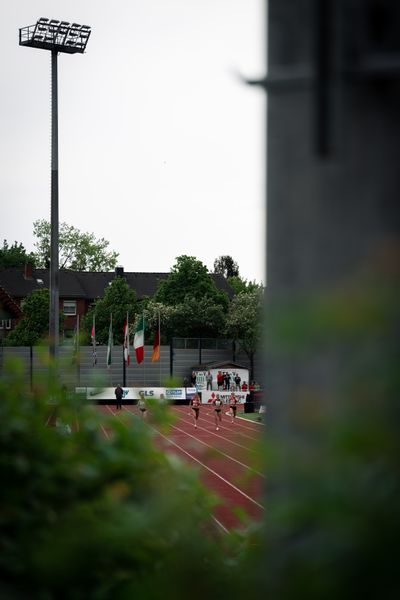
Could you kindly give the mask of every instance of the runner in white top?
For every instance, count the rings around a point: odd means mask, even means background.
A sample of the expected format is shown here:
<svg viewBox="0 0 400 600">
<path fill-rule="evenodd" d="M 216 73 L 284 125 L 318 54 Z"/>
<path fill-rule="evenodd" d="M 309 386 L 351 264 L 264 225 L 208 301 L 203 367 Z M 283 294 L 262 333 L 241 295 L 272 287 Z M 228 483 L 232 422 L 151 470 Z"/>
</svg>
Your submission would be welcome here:
<svg viewBox="0 0 400 600">
<path fill-rule="evenodd" d="M 194 427 L 197 428 L 197 420 L 198 420 L 201 403 L 200 399 L 198 394 L 196 393 L 191 399 L 189 405 L 191 407 L 194 421 Z"/>
<path fill-rule="evenodd" d="M 213 401 L 216 428 L 217 432 L 219 430 L 219 426 L 218 426 L 222 421 L 222 412 L 223 402 L 220 398 L 218 393 L 216 396 Z"/>
<path fill-rule="evenodd" d="M 230 395 L 229 400 L 231 416 L 231 422 L 233 423 L 236 417 L 237 407 L 237 399 L 236 395 L 232 392 Z"/>
</svg>

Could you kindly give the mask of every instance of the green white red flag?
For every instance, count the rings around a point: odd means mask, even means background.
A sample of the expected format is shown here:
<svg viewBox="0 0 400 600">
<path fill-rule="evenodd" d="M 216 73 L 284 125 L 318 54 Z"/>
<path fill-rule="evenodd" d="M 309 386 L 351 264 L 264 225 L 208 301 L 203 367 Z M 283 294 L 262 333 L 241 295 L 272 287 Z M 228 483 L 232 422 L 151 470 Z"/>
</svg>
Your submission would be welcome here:
<svg viewBox="0 0 400 600">
<path fill-rule="evenodd" d="M 128 366 L 130 365 L 130 351 L 129 330 L 129 315 L 127 312 L 126 320 L 124 326 L 124 355 L 125 365 Z"/>
<path fill-rule="evenodd" d="M 139 319 L 136 327 L 134 339 L 134 346 L 136 357 L 136 361 L 139 365 L 144 359 L 144 335 L 145 325 L 144 316 L 142 315 Z"/>
</svg>

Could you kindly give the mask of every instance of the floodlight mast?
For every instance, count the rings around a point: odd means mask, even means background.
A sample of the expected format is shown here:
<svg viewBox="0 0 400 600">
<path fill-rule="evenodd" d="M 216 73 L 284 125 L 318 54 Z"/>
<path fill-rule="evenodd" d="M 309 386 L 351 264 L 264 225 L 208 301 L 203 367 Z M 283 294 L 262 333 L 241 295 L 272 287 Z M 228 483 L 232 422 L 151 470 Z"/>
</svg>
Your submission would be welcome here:
<svg viewBox="0 0 400 600">
<path fill-rule="evenodd" d="M 59 188 L 58 165 L 58 68 L 57 57 L 59 52 L 71 54 L 84 53 L 92 30 L 89 26 L 41 17 L 36 24 L 19 29 L 19 45 L 43 49 L 51 51 L 51 109 L 52 113 L 51 120 L 51 229 L 50 252 L 50 297 L 49 320 L 49 353 L 51 358 L 57 359 L 59 351 Z"/>
</svg>

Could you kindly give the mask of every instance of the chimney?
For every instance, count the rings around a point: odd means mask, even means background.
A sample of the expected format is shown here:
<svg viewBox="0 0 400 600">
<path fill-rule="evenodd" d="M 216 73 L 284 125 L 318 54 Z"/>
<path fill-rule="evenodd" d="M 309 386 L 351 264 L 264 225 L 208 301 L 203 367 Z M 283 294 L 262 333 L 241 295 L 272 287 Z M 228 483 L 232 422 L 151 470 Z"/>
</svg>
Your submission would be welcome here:
<svg viewBox="0 0 400 600">
<path fill-rule="evenodd" d="M 124 267 L 122 266 L 117 266 L 115 269 L 115 276 L 118 277 L 124 277 Z"/>
<path fill-rule="evenodd" d="M 32 263 L 28 262 L 26 262 L 24 268 L 24 279 L 31 280 L 29 279 L 33 279 L 33 267 Z"/>
</svg>

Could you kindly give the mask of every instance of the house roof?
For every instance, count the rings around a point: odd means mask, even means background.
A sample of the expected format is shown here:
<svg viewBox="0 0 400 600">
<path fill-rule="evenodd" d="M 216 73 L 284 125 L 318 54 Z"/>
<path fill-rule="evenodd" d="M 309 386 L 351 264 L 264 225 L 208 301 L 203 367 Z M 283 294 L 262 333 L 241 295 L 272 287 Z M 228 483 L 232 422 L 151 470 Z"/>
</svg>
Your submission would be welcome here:
<svg viewBox="0 0 400 600">
<path fill-rule="evenodd" d="M 7 309 L 14 318 L 20 318 L 22 314 L 21 308 L 19 306 L 2 286 L 0 286 L 0 304 Z"/>
<path fill-rule="evenodd" d="M 236 369 L 240 369 L 249 370 L 247 366 L 242 365 L 232 361 L 221 361 L 223 362 L 217 361 L 219 362 L 214 362 L 198 364 L 190 368 L 195 371 L 201 371 L 213 369 L 224 370 L 232 368 Z"/>
<path fill-rule="evenodd" d="M 90 301 L 104 296 L 104 290 L 115 277 L 116 272 L 81 272 L 66 270 L 59 270 L 59 298 L 85 299 Z M 0 269 L 0 283 L 12 298 L 19 299 L 24 298 L 36 289 L 49 288 L 49 269 L 33 269 L 31 278 L 25 278 L 23 269 L 17 268 Z M 128 284 L 136 293 L 138 299 L 148 296 L 150 297 L 154 295 L 161 280 L 166 279 L 169 273 L 122 272 L 119 273 L 124 276 Z M 233 290 L 225 278 L 219 274 L 210 274 L 218 289 L 226 292 L 231 299 L 234 294 Z"/>
</svg>

